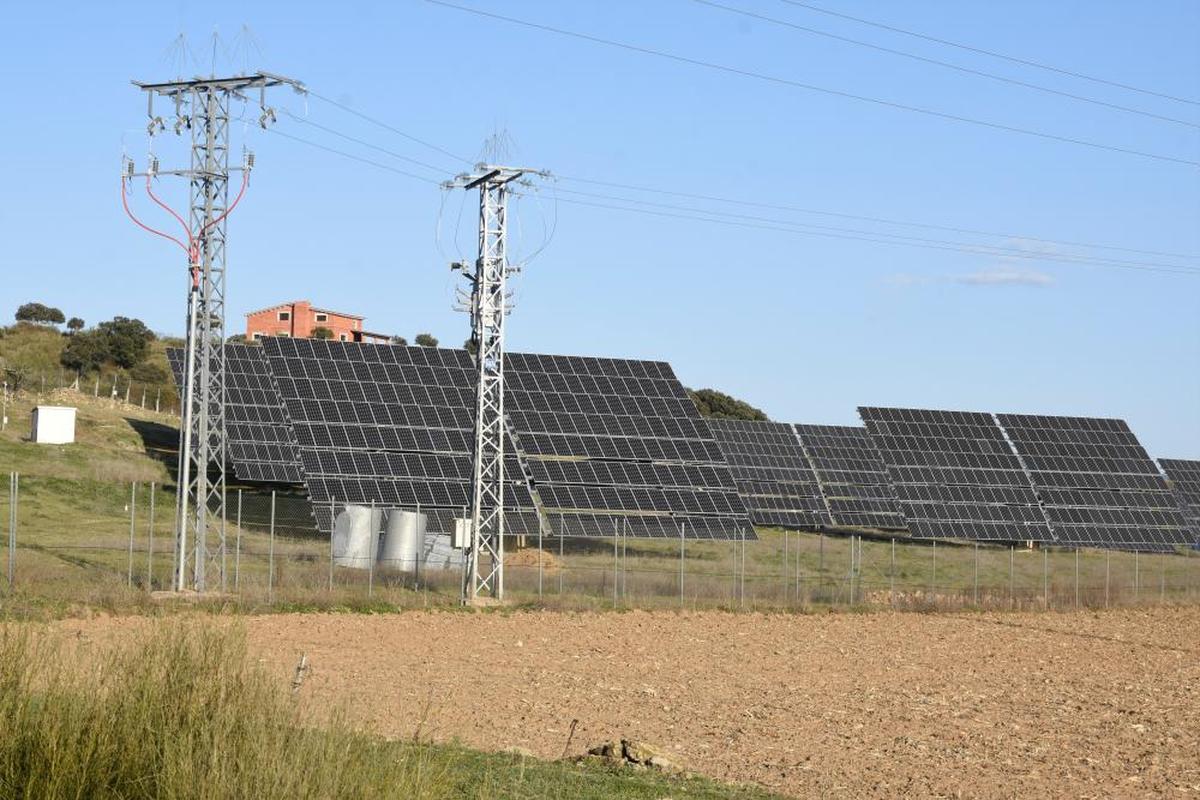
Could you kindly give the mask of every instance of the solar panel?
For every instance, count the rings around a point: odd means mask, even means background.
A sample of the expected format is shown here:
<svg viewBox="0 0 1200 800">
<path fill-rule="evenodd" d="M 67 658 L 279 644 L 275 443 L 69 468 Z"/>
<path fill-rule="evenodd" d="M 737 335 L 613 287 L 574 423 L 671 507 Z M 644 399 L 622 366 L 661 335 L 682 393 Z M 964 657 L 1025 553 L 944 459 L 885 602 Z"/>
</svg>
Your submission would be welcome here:
<svg viewBox="0 0 1200 800">
<path fill-rule="evenodd" d="M 295 431 L 307 486 L 322 531 L 331 529 L 331 508 L 341 504 L 418 508 L 430 515 L 430 530 L 451 531 L 454 518 L 469 508 L 473 442 L 474 368 L 466 350 L 339 342 L 271 337 L 264 340 L 263 349 Z M 506 531 L 516 535 L 536 533 L 539 524 L 536 509 L 510 440 L 506 445 Z"/>
<path fill-rule="evenodd" d="M 721 539 L 755 536 L 721 449 L 668 364 L 661 362 L 570 356 L 510 353 L 506 355 L 506 406 L 516 441 L 529 469 L 534 489 L 553 529 L 564 529 L 569 535 L 608 536 L 618 531 L 632 536 L 679 537 Z"/>
<path fill-rule="evenodd" d="M 1003 414 L 997 416 L 1029 473 L 1058 542 L 1069 545 L 1170 552 L 1177 545 L 1188 544 L 1192 538 L 1175 499 L 1156 466 L 1123 420 L 1073 417 Z"/>
<path fill-rule="evenodd" d="M 303 480 L 299 451 L 293 430 L 262 348 L 254 345 L 226 344 L 224 348 L 226 396 L 226 439 L 227 457 L 237 479 L 249 482 L 299 483 Z M 179 348 L 167 348 L 167 358 L 181 395 L 184 375 L 184 351 Z"/>
<path fill-rule="evenodd" d="M 1171 487 L 1179 503 L 1181 510 L 1191 527 L 1195 541 L 1200 544 L 1200 460 L 1166 459 L 1159 459 L 1159 463 L 1171 483 Z"/>
<path fill-rule="evenodd" d="M 832 525 L 829 511 L 822 497 L 818 482 L 792 426 L 784 423 L 711 418 L 707 423 L 719 443 L 732 470 L 736 487 L 755 524 L 804 530 L 818 530 Z"/>
<path fill-rule="evenodd" d="M 864 427 L 798 424 L 794 426 L 819 485 L 835 526 L 860 527 L 902 531 L 907 527 L 884 463 Z"/>
<path fill-rule="evenodd" d="M 863 407 L 858 411 L 884 462 L 912 536 L 919 538 L 956 538 L 984 541 L 1050 541 L 1053 537 L 1026 472 L 991 413 Z"/>
</svg>

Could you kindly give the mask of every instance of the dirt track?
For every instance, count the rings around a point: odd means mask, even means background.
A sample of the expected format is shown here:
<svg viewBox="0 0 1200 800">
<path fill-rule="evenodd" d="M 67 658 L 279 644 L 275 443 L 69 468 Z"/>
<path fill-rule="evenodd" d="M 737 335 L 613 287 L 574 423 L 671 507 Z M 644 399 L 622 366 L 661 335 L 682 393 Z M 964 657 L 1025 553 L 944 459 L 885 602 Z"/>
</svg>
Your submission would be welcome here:
<svg viewBox="0 0 1200 800">
<path fill-rule="evenodd" d="M 271 668 L 289 677 L 301 650 L 313 667 L 302 691 L 317 709 L 340 702 L 363 724 L 386 735 L 411 736 L 415 730 L 485 748 L 524 747 L 545 758 L 562 755 L 572 718 L 580 720 L 570 751 L 622 734 L 672 748 L 693 770 L 730 781 L 754 782 L 794 795 L 1048 797 L 1200 796 L 1200 608 L 1065 614 L 943 615 L 892 614 L 799 616 L 710 613 L 411 613 L 391 616 L 299 615 L 257 617 L 247 621 L 251 646 Z"/>
</svg>

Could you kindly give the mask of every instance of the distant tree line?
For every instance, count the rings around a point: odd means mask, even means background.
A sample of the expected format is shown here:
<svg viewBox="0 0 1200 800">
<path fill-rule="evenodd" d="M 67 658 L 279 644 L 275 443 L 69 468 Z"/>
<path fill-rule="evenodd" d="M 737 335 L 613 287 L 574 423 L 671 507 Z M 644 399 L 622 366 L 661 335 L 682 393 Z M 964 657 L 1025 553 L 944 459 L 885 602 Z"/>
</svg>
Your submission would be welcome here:
<svg viewBox="0 0 1200 800">
<path fill-rule="evenodd" d="M 698 390 L 687 389 L 688 393 L 702 416 L 711 418 L 759 421 L 769 421 L 768 416 L 761 410 L 743 401 L 711 388 L 703 388 Z"/>
</svg>

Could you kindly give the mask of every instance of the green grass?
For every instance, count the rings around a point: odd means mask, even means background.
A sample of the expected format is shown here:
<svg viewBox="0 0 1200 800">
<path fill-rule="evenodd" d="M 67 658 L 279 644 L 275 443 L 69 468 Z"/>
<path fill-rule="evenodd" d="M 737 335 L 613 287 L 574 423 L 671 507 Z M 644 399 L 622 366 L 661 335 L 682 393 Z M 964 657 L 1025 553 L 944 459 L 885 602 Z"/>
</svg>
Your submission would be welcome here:
<svg viewBox="0 0 1200 800">
<path fill-rule="evenodd" d="M 302 714 L 303 685 L 294 693 L 248 660 L 243 635 L 235 626 L 174 621 L 157 626 L 140 639 L 112 646 L 79 639 L 61 640 L 36 627 L 7 625 L 0 632 L 0 792 L 5 797 L 44 798 L 263 798 L 596 798 L 738 798 L 764 800 L 773 796 L 754 789 L 723 786 L 704 780 L 568 763 L 552 763 L 518 755 L 486 754 L 451 744 L 388 741 L 350 729 L 336 713 L 318 721 Z"/>
</svg>

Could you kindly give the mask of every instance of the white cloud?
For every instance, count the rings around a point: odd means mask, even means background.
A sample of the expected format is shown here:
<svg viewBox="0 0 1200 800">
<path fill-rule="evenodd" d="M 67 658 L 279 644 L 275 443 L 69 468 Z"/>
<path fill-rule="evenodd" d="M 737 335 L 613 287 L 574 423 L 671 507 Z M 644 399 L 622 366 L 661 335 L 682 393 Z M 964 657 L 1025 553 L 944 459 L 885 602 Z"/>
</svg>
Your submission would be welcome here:
<svg viewBox="0 0 1200 800">
<path fill-rule="evenodd" d="M 973 273 L 954 276 L 953 280 L 959 283 L 976 286 L 1020 286 L 1043 287 L 1048 286 L 1054 283 L 1054 278 L 1050 274 L 1033 270 L 1025 270 L 1002 268 L 980 270 Z"/>
</svg>

